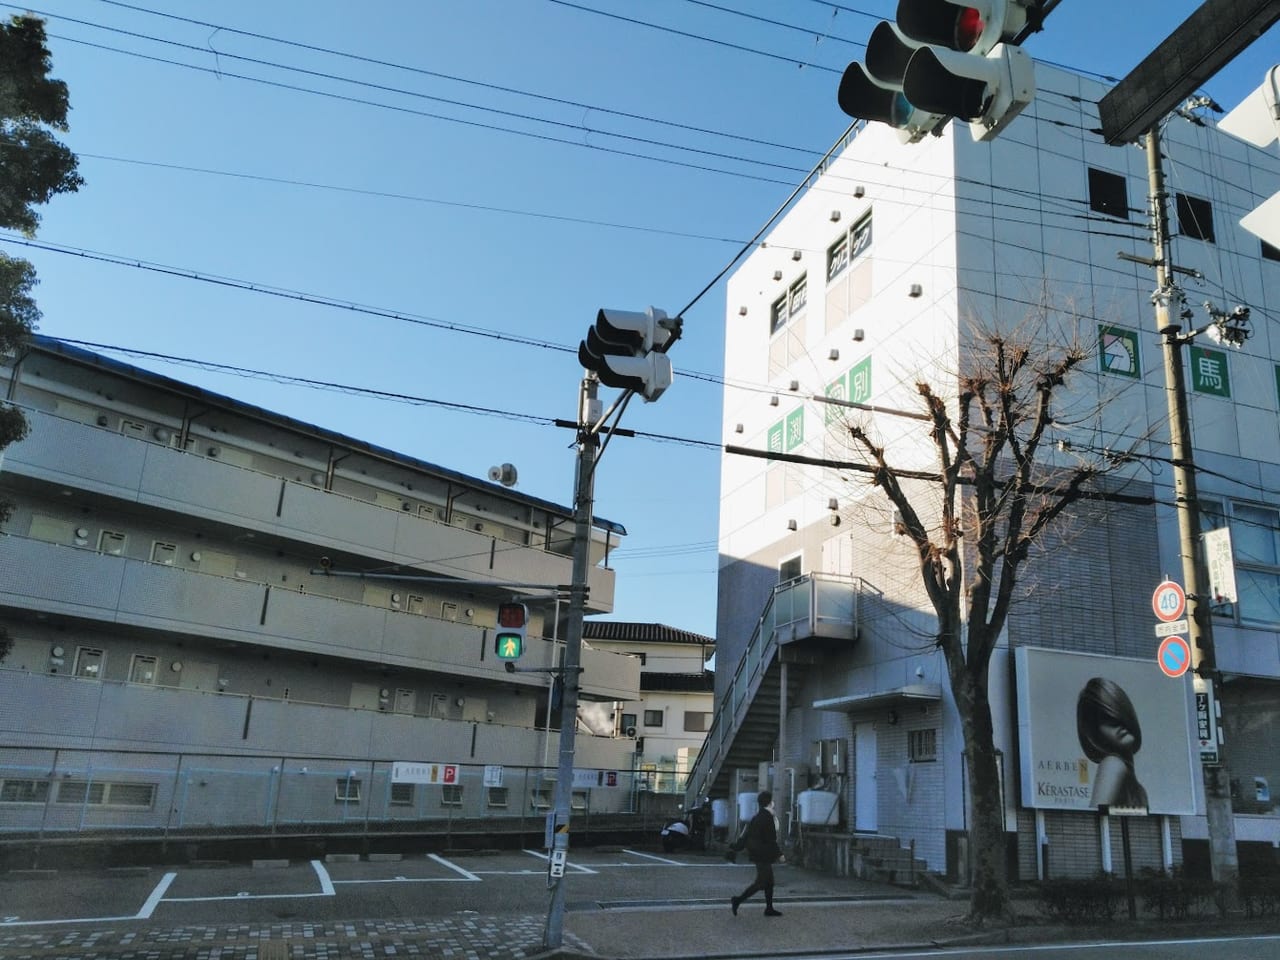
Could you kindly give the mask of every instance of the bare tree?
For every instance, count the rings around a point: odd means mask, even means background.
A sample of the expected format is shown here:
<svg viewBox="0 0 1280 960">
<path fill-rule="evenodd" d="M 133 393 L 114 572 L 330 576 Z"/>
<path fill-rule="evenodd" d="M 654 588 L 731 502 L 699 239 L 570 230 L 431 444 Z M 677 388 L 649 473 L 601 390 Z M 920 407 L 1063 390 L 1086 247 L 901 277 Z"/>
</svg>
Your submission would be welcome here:
<svg viewBox="0 0 1280 960">
<path fill-rule="evenodd" d="M 929 382 L 916 382 L 938 464 L 936 472 L 904 469 L 891 464 L 886 445 L 876 442 L 864 425 L 847 424 L 854 448 L 869 458 L 871 482 L 885 493 L 900 517 L 898 529 L 914 547 L 925 591 L 937 616 L 936 646 L 942 651 L 963 732 L 970 809 L 969 830 L 973 877 L 970 918 L 977 922 L 1006 915 L 1009 908 L 1002 803 L 988 686 L 991 657 L 1009 617 L 1019 579 L 1037 541 L 1074 502 L 1103 496 L 1094 482 L 1126 459 L 1110 452 L 1064 465 L 1049 457 L 1053 401 L 1067 395 L 1068 382 L 1090 354 L 1077 342 L 1042 343 L 1023 333 L 1001 334 L 979 329 L 961 359 L 967 369 L 955 381 L 955 397 L 947 397 Z M 919 497 L 919 480 L 931 481 L 927 507 Z"/>
</svg>

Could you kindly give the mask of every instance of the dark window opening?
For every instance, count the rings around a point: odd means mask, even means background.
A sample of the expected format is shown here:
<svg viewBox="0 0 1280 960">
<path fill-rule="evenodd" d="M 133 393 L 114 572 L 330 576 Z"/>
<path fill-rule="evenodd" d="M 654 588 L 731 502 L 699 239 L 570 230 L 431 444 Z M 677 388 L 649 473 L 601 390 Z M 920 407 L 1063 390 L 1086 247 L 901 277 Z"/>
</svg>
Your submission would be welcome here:
<svg viewBox="0 0 1280 960">
<path fill-rule="evenodd" d="M 1209 242 L 1215 242 L 1211 202 L 1207 200 L 1179 193 L 1176 196 L 1176 210 L 1180 235 Z"/>
<path fill-rule="evenodd" d="M 1089 203 L 1092 210 L 1105 215 L 1128 220 L 1129 210 L 1127 195 L 1127 181 L 1124 176 L 1110 172 L 1089 168 L 1088 173 Z"/>
</svg>

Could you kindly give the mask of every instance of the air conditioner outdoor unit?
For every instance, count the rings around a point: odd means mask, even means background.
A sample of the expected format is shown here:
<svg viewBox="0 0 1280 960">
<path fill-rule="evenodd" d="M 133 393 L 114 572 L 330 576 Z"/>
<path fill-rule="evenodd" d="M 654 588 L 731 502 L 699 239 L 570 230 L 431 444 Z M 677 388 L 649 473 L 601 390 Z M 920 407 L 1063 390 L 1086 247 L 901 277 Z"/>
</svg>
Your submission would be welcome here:
<svg viewBox="0 0 1280 960">
<path fill-rule="evenodd" d="M 624 735 L 630 738 L 635 738 L 637 734 L 637 728 L 634 726 L 627 726 L 624 731 Z"/>
</svg>

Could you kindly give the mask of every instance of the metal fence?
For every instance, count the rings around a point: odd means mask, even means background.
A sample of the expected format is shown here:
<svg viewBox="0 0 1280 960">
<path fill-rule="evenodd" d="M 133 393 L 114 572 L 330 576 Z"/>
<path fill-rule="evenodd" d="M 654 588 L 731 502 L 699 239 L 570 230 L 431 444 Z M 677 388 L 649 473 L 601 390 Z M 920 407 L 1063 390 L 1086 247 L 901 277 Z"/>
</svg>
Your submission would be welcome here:
<svg viewBox="0 0 1280 960">
<path fill-rule="evenodd" d="M 399 829 L 538 830 L 552 804 L 557 770 L 552 767 L 468 764 L 435 764 L 435 783 L 397 781 L 391 759 L 308 757 L 55 749 L 0 745 L 0 838 L 128 832 L 169 837 L 316 833 L 386 832 Z M 645 775 L 642 771 L 577 769 L 571 807 L 575 816 L 629 815 L 640 811 Z"/>
</svg>

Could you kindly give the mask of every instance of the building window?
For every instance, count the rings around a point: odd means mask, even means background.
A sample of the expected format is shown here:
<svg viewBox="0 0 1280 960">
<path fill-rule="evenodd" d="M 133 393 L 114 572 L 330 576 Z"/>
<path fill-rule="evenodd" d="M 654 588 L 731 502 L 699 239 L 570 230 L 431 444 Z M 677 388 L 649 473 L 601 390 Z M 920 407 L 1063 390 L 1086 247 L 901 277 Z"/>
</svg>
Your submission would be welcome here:
<svg viewBox="0 0 1280 960">
<path fill-rule="evenodd" d="M 851 263 L 862 255 L 869 247 L 872 236 L 872 216 L 868 213 L 834 243 L 827 250 L 827 281 L 832 281 Z"/>
<path fill-rule="evenodd" d="M 649 710 L 647 708 L 644 712 L 644 727 L 662 727 L 664 722 L 664 710 Z"/>
<path fill-rule="evenodd" d="M 785 583 L 801 576 L 802 572 L 802 556 L 796 556 L 780 563 L 779 568 L 779 583 Z"/>
<path fill-rule="evenodd" d="M 415 799 L 415 784 L 411 783 L 393 783 L 390 790 L 389 805 L 394 806 L 413 806 Z"/>
<path fill-rule="evenodd" d="M 43 804 L 47 802 L 50 793 L 48 781 L 32 779 L 2 779 L 0 783 L 0 803 L 8 804 L 35 803 Z"/>
<path fill-rule="evenodd" d="M 1178 192 L 1176 196 L 1176 210 L 1180 235 L 1209 242 L 1216 242 L 1213 224 L 1212 207 L 1209 201 Z"/>
<path fill-rule="evenodd" d="M 807 276 L 802 276 L 792 284 L 787 293 L 780 297 L 772 304 L 770 314 L 770 333 L 774 334 L 786 326 L 788 322 L 802 311 L 807 303 Z"/>
<path fill-rule="evenodd" d="M 75 780 L 67 780 L 59 783 L 56 800 L 60 804 L 80 804 L 147 809 L 153 806 L 156 788 L 156 784 Z"/>
<path fill-rule="evenodd" d="M 353 777 L 341 777 L 336 780 L 335 795 L 335 803 L 359 803 L 361 794 L 361 780 Z"/>
<path fill-rule="evenodd" d="M 73 669 L 73 675 L 95 679 L 101 679 L 105 662 L 105 653 L 102 649 L 78 647 Z"/>
<path fill-rule="evenodd" d="M 133 655 L 130 663 L 129 682 L 152 684 L 156 683 L 157 667 L 157 658 L 153 656 Z"/>
<path fill-rule="evenodd" d="M 637 728 L 637 714 L 633 713 L 623 713 L 621 716 L 621 730 L 625 736 L 635 737 Z"/>
<path fill-rule="evenodd" d="M 128 539 L 124 533 L 107 530 L 102 530 L 99 536 L 98 545 L 99 552 L 105 553 L 115 556 L 122 556 Z"/>
<path fill-rule="evenodd" d="M 684 730 L 687 732 L 707 732 L 710 728 L 712 713 L 705 711 L 684 711 Z"/>
<path fill-rule="evenodd" d="M 908 731 L 908 758 L 910 762 L 934 762 L 937 758 L 937 732 L 935 728 Z"/>
<path fill-rule="evenodd" d="M 1109 216 L 1125 220 L 1129 219 L 1129 209 L 1127 195 L 1127 181 L 1124 176 L 1110 172 L 1089 168 L 1088 173 L 1088 184 L 1090 208 L 1094 211 Z"/>
<path fill-rule="evenodd" d="M 508 787 L 487 787 L 486 800 L 486 805 L 490 808 L 507 808 L 508 804 Z"/>
<path fill-rule="evenodd" d="M 1274 624 L 1280 621 L 1280 510 L 1251 504 L 1232 503 L 1231 536 L 1236 573 L 1238 600 L 1236 606 L 1241 623 Z"/>
<path fill-rule="evenodd" d="M 442 786 L 441 802 L 442 806 L 457 807 L 461 807 L 463 799 L 463 786 L 460 784 L 446 784 Z"/>
</svg>

